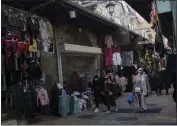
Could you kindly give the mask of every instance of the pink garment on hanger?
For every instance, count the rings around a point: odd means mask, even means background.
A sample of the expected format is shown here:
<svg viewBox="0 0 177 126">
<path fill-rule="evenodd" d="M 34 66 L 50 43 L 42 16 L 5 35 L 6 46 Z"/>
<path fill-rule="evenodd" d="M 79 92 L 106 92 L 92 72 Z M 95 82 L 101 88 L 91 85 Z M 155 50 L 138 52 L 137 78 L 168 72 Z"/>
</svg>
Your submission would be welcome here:
<svg viewBox="0 0 177 126">
<path fill-rule="evenodd" d="M 110 48 L 106 48 L 105 51 L 105 66 L 111 66 L 113 62 L 112 60 L 113 54 L 112 49 Z"/>
<path fill-rule="evenodd" d="M 38 107 L 40 102 L 41 106 L 49 105 L 49 99 L 48 95 L 47 90 L 44 89 L 44 88 L 40 88 L 36 90 L 37 94 L 37 105 Z"/>
<path fill-rule="evenodd" d="M 116 84 L 120 84 L 120 79 L 118 75 L 115 76 Z"/>
<path fill-rule="evenodd" d="M 125 77 L 121 77 L 119 78 L 120 86 L 125 86 L 129 83 L 127 83 L 127 79 Z"/>
</svg>

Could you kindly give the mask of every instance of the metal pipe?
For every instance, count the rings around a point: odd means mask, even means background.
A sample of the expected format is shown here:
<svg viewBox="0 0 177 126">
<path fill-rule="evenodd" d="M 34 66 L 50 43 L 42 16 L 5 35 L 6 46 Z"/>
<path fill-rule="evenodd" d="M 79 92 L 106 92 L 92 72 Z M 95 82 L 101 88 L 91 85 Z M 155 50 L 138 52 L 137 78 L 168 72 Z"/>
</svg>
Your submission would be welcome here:
<svg viewBox="0 0 177 126">
<path fill-rule="evenodd" d="M 52 0 L 48 1 L 40 5 L 33 8 L 29 10 L 29 12 L 33 12 L 40 8 L 49 4 L 50 3 L 55 2 L 55 0 Z"/>
</svg>

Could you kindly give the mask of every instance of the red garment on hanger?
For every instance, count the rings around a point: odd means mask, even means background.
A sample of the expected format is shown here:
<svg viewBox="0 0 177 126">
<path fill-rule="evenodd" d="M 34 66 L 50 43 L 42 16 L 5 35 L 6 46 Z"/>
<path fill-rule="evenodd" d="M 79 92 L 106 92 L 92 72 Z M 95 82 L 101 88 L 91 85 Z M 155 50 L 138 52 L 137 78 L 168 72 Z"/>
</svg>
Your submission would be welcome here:
<svg viewBox="0 0 177 126">
<path fill-rule="evenodd" d="M 121 54 L 121 50 L 120 47 L 118 47 L 117 52 Z"/>
<path fill-rule="evenodd" d="M 113 52 L 111 48 L 106 48 L 105 51 L 105 66 L 111 66 L 113 62 L 112 59 Z"/>
<path fill-rule="evenodd" d="M 118 48 L 114 48 L 113 51 L 113 53 L 117 52 L 121 54 L 121 50 L 119 46 Z"/>
</svg>

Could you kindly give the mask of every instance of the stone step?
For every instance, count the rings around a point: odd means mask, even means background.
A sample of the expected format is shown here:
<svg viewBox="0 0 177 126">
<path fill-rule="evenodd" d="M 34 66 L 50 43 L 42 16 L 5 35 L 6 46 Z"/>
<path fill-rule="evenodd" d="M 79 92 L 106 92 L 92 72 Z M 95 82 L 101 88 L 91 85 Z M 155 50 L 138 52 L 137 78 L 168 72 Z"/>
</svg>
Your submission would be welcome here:
<svg viewBox="0 0 177 126">
<path fill-rule="evenodd" d="M 1 120 L 4 121 L 8 119 L 8 113 L 3 113 L 5 114 L 1 114 Z"/>
<path fill-rule="evenodd" d="M 4 125 L 17 125 L 17 121 L 15 120 L 5 120 L 7 121 L 2 121 L 1 124 Z"/>
</svg>

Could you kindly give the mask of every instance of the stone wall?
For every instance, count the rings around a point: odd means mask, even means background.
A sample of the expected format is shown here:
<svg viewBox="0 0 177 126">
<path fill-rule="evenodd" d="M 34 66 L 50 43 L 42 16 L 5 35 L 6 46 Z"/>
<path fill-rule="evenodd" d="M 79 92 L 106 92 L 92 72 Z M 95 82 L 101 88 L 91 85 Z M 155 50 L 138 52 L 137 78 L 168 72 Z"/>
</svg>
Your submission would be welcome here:
<svg viewBox="0 0 177 126">
<path fill-rule="evenodd" d="M 61 45 L 65 43 L 69 44 L 73 44 L 85 46 L 91 46 L 98 47 L 97 38 L 97 36 L 92 32 L 88 30 L 84 29 L 80 29 L 71 25 L 62 23 L 60 24 L 56 24 L 58 25 L 54 27 L 55 38 L 57 46 Z M 91 72 L 95 71 L 95 59 L 96 55 L 90 55 L 76 54 L 69 53 L 65 54 L 61 54 L 62 69 L 63 77 L 63 81 L 69 81 L 71 73 L 74 71 L 78 72 L 78 74 L 86 73 L 87 72 Z M 58 70 L 58 68 L 55 69 Z"/>
</svg>

